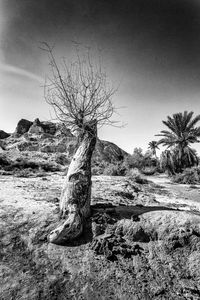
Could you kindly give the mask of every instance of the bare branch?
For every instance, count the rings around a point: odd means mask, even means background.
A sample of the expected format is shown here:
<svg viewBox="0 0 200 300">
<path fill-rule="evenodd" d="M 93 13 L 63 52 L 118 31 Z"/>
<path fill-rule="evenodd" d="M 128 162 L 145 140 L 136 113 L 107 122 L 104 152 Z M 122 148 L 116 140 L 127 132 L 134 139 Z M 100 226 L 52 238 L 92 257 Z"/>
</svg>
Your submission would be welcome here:
<svg viewBox="0 0 200 300">
<path fill-rule="evenodd" d="M 113 87 L 110 87 L 106 74 L 103 70 L 100 59 L 99 59 L 98 63 L 94 63 L 91 57 L 89 48 L 85 56 L 80 54 L 76 47 L 76 60 L 68 64 L 65 58 L 62 59 L 62 67 L 57 64 L 53 51 L 54 47 L 50 47 L 45 41 L 40 48 L 48 53 L 51 75 L 45 79 L 45 84 L 44 91 L 46 102 L 52 106 L 58 119 L 66 124 L 70 127 L 78 131 L 82 130 L 87 127 L 88 123 L 95 120 L 100 128 L 102 125 L 111 125 L 116 126 L 116 122 L 110 120 L 115 110 L 112 101 L 112 97 L 116 91 Z"/>
</svg>

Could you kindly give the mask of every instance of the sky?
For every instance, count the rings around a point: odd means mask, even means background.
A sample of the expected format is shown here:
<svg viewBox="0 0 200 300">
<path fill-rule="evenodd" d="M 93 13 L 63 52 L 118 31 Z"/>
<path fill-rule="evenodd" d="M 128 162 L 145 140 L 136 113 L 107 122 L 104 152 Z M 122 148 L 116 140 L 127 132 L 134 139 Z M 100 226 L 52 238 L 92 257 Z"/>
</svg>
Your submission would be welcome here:
<svg viewBox="0 0 200 300">
<path fill-rule="evenodd" d="M 55 46 L 54 50 L 57 60 L 64 56 L 69 62 L 73 57 L 75 41 L 83 48 L 89 48 L 96 53 L 100 53 L 109 78 L 118 89 L 113 98 L 114 105 L 121 108 L 115 118 L 127 125 L 122 128 L 106 127 L 99 130 L 99 137 L 115 143 L 131 154 L 136 146 L 147 150 L 149 141 L 158 139 L 154 135 L 164 128 L 162 121 L 169 115 L 186 110 L 194 111 L 195 115 L 200 113 L 200 1 L 188 0 L 83 0 L 39 0 L 0 0 L 0 128 L 8 132 L 13 132 L 18 121 L 22 118 L 33 120 L 38 117 L 42 120 L 49 120 L 53 117 L 51 109 L 44 100 L 44 80 L 49 71 L 48 59 L 46 53 L 40 49 L 41 42 L 46 42 Z M 200 154 L 200 146 L 194 146 Z"/>
</svg>

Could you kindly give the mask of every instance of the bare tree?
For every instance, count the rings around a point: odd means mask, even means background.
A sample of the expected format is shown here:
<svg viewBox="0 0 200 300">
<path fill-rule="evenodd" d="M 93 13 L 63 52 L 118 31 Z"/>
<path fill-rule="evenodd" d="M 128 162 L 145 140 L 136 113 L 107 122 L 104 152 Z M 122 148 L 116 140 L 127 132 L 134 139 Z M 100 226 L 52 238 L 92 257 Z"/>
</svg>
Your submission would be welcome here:
<svg viewBox="0 0 200 300">
<path fill-rule="evenodd" d="M 57 63 L 52 49 L 48 44 L 44 43 L 43 48 L 48 53 L 51 70 L 51 76 L 47 78 L 45 86 L 45 99 L 53 108 L 58 119 L 78 135 L 79 145 L 73 158 L 70 164 L 61 196 L 60 203 L 60 208 L 62 219 L 61 224 L 49 234 L 49 241 L 53 243 L 62 244 L 79 236 L 82 232 L 85 220 L 90 214 L 91 192 L 91 158 L 95 147 L 97 136 L 97 128 L 102 125 L 115 124 L 109 119 L 113 116 L 114 108 L 111 99 L 115 91 L 109 84 L 106 74 L 103 70 L 101 62 L 96 63 L 92 60 L 89 52 L 85 55 L 81 55 L 76 50 L 76 60 L 68 64 L 64 58 L 61 65 Z"/>
</svg>

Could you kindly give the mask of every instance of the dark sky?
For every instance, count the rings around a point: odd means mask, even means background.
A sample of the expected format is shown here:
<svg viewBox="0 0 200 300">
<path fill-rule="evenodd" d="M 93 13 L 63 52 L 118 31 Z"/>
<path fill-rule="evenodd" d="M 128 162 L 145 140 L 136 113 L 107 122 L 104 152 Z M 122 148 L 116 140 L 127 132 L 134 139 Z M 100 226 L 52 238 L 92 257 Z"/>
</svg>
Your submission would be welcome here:
<svg viewBox="0 0 200 300">
<path fill-rule="evenodd" d="M 0 0 L 1 22 L 0 36 L 1 82 L 1 96 L 7 114 L 12 103 L 24 106 L 24 113 L 35 116 L 36 112 L 32 106 L 33 114 L 29 110 L 31 105 L 41 97 L 41 91 L 36 91 L 36 81 L 43 77 L 47 70 L 47 61 L 44 54 L 38 47 L 40 41 L 45 41 L 51 44 L 55 43 L 58 57 L 64 55 L 70 57 L 73 47 L 72 41 L 100 49 L 107 66 L 109 74 L 116 83 L 122 82 L 116 99 L 117 104 L 128 107 L 122 112 L 122 116 L 130 123 L 127 128 L 122 130 L 123 136 L 127 136 L 133 140 L 130 147 L 137 146 L 134 141 L 145 144 L 144 139 L 154 139 L 153 134 L 160 130 L 159 125 L 166 115 L 186 109 L 199 113 L 198 105 L 200 93 L 200 6 L 199 1 L 187 0 L 128 0 L 120 1 L 100 0 L 96 1 L 88 0 L 39 0 Z M 23 114 L 19 109 L 12 112 L 12 120 L 16 120 Z M 41 116 L 48 118 L 45 112 L 45 108 L 41 101 L 38 107 Z M 141 123 L 144 118 L 149 122 L 149 131 L 144 133 L 144 129 Z M 26 76 L 26 91 L 22 86 L 23 80 L 23 85 Z M 123 146 L 129 148 L 124 137 Z M 6 122 L 8 126 L 14 123 L 10 120 Z M 135 134 L 133 128 L 137 128 Z M 10 88 L 11 83 L 14 91 Z"/>
</svg>

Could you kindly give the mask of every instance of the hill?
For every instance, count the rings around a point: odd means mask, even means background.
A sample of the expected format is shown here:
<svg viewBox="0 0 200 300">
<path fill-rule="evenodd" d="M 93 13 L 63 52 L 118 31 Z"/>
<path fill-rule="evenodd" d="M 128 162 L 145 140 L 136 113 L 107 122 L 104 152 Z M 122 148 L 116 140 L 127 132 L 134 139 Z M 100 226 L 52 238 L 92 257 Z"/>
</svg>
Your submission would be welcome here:
<svg viewBox="0 0 200 300">
<path fill-rule="evenodd" d="M 77 146 L 77 138 L 71 133 L 70 129 L 65 127 L 64 124 L 45 121 L 41 121 L 37 118 L 32 122 L 22 118 L 18 123 L 14 132 L 11 134 L 4 133 L 2 139 L 0 136 L 0 164 L 1 168 L 8 172 L 15 170 L 26 169 L 52 171 L 57 171 L 66 168 L 69 164 Z M 92 163 L 93 169 L 95 173 L 102 173 L 105 167 L 111 164 L 121 163 L 128 154 L 116 145 L 110 142 L 98 139 L 96 145 L 95 151 L 93 155 Z"/>
</svg>

